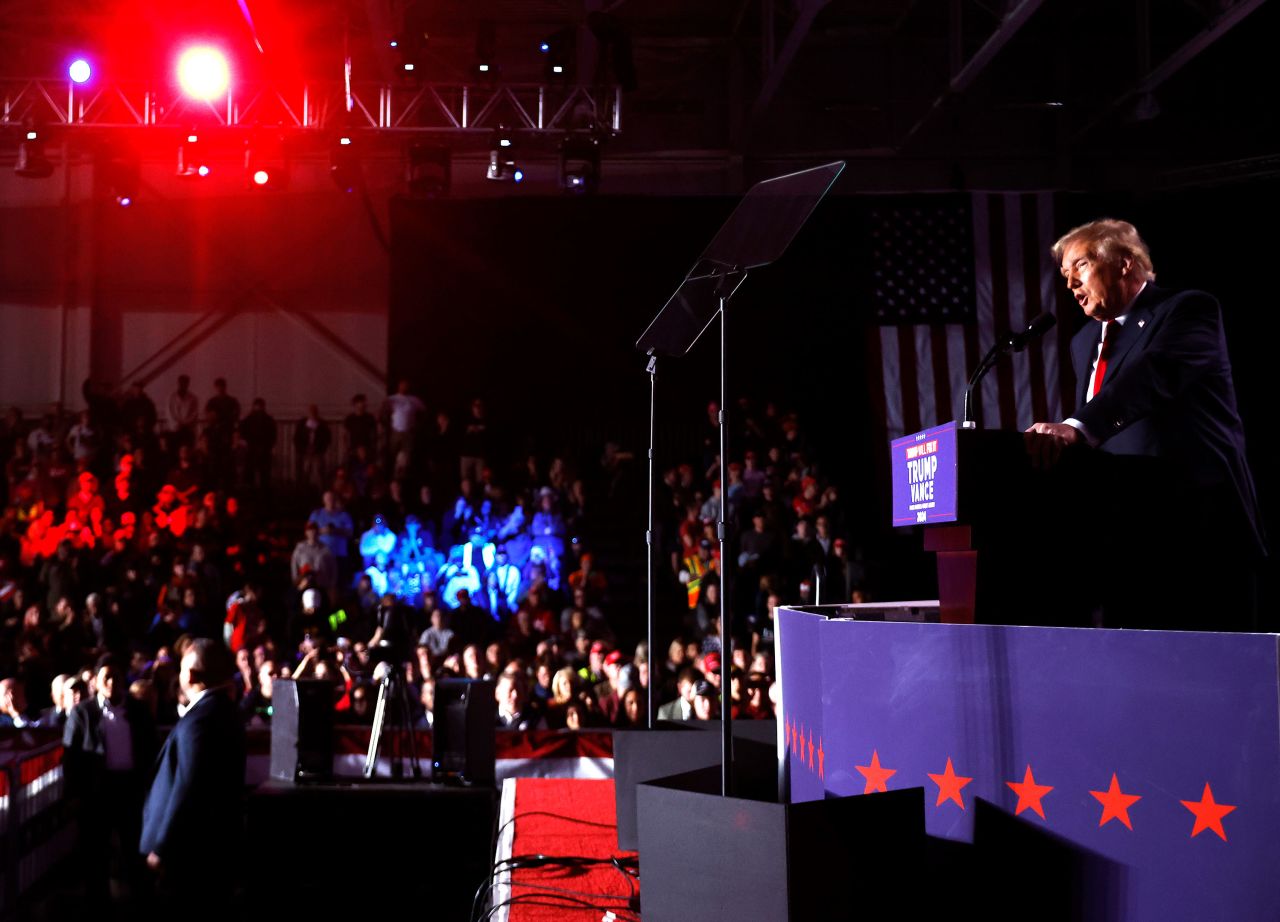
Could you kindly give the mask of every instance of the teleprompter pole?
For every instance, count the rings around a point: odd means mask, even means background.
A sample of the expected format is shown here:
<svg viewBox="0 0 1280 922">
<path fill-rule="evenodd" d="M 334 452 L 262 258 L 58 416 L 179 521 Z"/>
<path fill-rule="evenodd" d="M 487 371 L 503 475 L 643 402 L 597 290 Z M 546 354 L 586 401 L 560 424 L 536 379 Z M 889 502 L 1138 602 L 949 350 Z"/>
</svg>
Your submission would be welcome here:
<svg viewBox="0 0 1280 922">
<path fill-rule="evenodd" d="M 647 705 L 647 728 L 654 729 L 656 709 L 654 689 L 655 639 L 654 544 L 655 492 L 656 372 L 657 357 L 651 350 L 645 371 L 649 374 L 650 391 L 648 463 L 648 521 L 646 533 L 647 571 L 647 582 L 648 586 L 647 605 L 648 685 L 646 697 Z"/>
</svg>

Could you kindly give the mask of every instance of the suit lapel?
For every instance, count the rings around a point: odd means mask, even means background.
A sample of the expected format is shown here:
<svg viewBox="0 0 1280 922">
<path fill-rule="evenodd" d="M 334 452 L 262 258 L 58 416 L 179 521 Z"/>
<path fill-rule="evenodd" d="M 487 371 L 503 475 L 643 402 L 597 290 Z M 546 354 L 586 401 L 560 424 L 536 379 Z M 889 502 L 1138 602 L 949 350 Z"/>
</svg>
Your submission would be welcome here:
<svg viewBox="0 0 1280 922">
<path fill-rule="evenodd" d="M 1163 299 L 1163 293 L 1152 284 L 1148 283 L 1136 300 L 1125 321 L 1118 331 L 1119 335 L 1109 354 L 1107 376 L 1108 380 L 1120 369 L 1134 345 L 1146 335 L 1146 326 L 1152 318 L 1155 306 Z"/>
</svg>

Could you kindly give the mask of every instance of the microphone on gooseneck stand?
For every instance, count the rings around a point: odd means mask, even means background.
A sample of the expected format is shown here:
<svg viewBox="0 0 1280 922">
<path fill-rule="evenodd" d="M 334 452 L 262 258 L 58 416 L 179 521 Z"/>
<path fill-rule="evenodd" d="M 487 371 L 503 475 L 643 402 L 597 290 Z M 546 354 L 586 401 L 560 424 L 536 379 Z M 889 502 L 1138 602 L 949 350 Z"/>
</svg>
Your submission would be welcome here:
<svg viewBox="0 0 1280 922">
<path fill-rule="evenodd" d="M 997 339 L 969 380 L 964 397 L 961 428 L 972 429 L 977 428 L 973 417 L 972 404 L 973 393 L 980 381 L 1001 356 L 1009 352 L 1022 352 L 1029 343 L 1043 335 L 1056 324 L 1056 318 L 1052 313 L 1045 311 L 1033 318 L 1026 328 L 1019 333 L 1007 332 Z"/>
</svg>

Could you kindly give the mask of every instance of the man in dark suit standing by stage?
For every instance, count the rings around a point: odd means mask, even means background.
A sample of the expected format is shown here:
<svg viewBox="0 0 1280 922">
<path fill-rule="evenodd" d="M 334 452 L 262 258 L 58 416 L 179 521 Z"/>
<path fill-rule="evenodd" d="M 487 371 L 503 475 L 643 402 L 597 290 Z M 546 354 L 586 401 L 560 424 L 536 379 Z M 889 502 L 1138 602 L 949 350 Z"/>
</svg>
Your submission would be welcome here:
<svg viewBox="0 0 1280 922">
<path fill-rule="evenodd" d="M 229 650 L 218 641 L 202 638 L 193 642 L 180 661 L 180 684 L 189 704 L 163 745 L 144 809 L 140 850 L 150 868 L 158 874 L 161 898 L 184 916 L 195 909 L 202 918 L 224 917 L 234 882 L 235 863 L 240 855 L 245 755 L 243 730 L 232 694 L 234 663 Z"/>
<path fill-rule="evenodd" d="M 105 654 L 96 662 L 96 694 L 82 700 L 68 711 L 63 729 L 64 767 L 67 790 L 79 809 L 79 853 L 90 900 L 102 907 L 108 900 L 109 870 L 114 856 L 120 861 L 122 877 L 129 882 L 136 898 L 142 878 L 138 848 L 141 804 L 147 778 L 156 754 L 156 732 L 146 705 L 128 695 L 124 671 L 113 655 Z M 119 838 L 119 852 L 113 856 L 112 836 Z"/>
<path fill-rule="evenodd" d="M 1071 417 L 1060 423 L 1038 422 L 1030 428 L 1050 450 L 1082 444 L 1128 459 L 1108 467 L 1094 495 L 1084 497 L 1083 536 L 1091 576 L 1098 577 L 1108 625 L 1250 629 L 1254 621 L 1256 569 L 1266 550 L 1252 476 L 1249 469 L 1219 306 L 1212 296 L 1201 292 L 1158 289 L 1148 249 L 1131 223 L 1107 219 L 1074 228 L 1052 248 L 1069 290 L 1090 321 L 1072 340 L 1071 355 L 1079 386 L 1079 403 Z"/>
</svg>

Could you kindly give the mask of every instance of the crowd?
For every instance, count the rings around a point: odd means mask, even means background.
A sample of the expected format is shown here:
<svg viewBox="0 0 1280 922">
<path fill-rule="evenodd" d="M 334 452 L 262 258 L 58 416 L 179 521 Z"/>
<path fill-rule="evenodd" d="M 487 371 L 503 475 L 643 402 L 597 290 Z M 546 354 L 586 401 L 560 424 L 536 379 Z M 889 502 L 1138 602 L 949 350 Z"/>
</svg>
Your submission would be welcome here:
<svg viewBox="0 0 1280 922">
<path fill-rule="evenodd" d="M 728 670 L 731 706 L 742 717 L 772 717 L 772 615 L 780 601 L 808 602 L 821 578 L 825 601 L 859 599 L 866 573 L 845 539 L 845 515 L 838 488 L 822 479 L 795 415 L 743 400 L 734 410 L 733 457 L 721 488 L 715 403 L 708 407 L 701 453 L 667 468 L 658 487 L 660 655 L 654 661 L 639 638 L 636 599 L 618 599 L 587 541 L 598 496 L 630 457 L 611 444 L 597 466 L 563 458 L 509 460 L 479 398 L 470 403 L 459 426 L 446 407 L 433 413 L 403 380 L 375 414 L 361 394 L 340 423 L 342 454 L 335 459 L 333 432 L 314 406 L 294 425 L 294 484 L 316 500 L 311 511 L 283 509 L 271 482 L 278 426 L 260 398 L 246 415 L 221 378 L 203 407 L 183 375 L 161 414 L 140 383 L 117 395 L 86 383 L 84 409 L 70 417 L 60 406 L 34 421 L 11 409 L 0 426 L 0 456 L 6 457 L 0 560 L 0 724 L 61 726 L 76 702 L 95 692 L 97 658 L 110 652 L 122 666 L 122 683 L 160 725 L 173 723 L 183 703 L 175 667 L 192 638 L 211 638 L 227 645 L 237 663 L 236 696 L 246 723 L 269 724 L 274 678 L 309 677 L 332 680 L 340 720 L 370 721 L 378 667 L 403 669 L 428 725 L 435 683 L 442 675 L 497 679 L 499 725 L 518 729 L 642 725 L 651 687 L 665 718 L 715 717 L 721 704 L 718 625 L 721 563 L 715 528 L 723 504 L 736 563 L 731 595 L 738 631 Z M 634 614 L 620 624 L 618 607 Z"/>
</svg>

